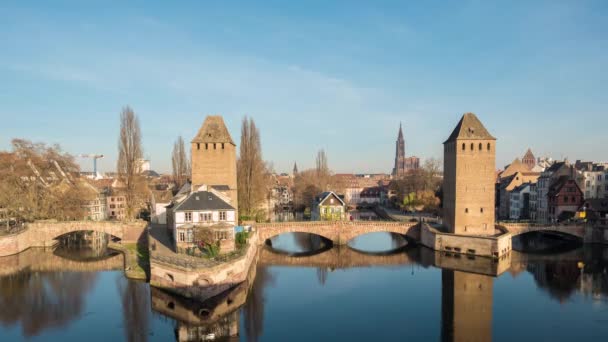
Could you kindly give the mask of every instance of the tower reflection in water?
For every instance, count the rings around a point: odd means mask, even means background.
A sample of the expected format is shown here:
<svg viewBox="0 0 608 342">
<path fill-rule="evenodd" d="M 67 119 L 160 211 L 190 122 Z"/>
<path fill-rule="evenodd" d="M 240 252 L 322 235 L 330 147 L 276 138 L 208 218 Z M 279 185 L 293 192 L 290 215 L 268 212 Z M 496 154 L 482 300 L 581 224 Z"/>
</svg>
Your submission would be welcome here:
<svg viewBox="0 0 608 342">
<path fill-rule="evenodd" d="M 442 329 L 441 333 L 442 341 L 492 341 L 492 327 L 493 277 L 485 275 L 449 270 L 442 270 Z"/>
<path fill-rule="evenodd" d="M 512 262 L 510 253 L 497 260 L 487 258 L 435 252 L 428 252 L 424 248 L 421 255 L 423 260 L 432 257 L 434 266 L 441 268 L 442 291 L 441 296 L 442 301 L 441 314 L 441 341 L 492 341 L 493 304 L 493 291 L 494 279 L 508 270 Z"/>
<path fill-rule="evenodd" d="M 228 340 L 238 340 L 240 310 L 246 303 L 256 275 L 256 269 L 255 264 L 250 270 L 246 281 L 235 287 L 223 293 L 203 302 L 190 299 L 157 288 L 151 287 L 151 294 L 152 310 L 175 321 L 175 336 L 177 341 L 185 341 Z"/>
</svg>

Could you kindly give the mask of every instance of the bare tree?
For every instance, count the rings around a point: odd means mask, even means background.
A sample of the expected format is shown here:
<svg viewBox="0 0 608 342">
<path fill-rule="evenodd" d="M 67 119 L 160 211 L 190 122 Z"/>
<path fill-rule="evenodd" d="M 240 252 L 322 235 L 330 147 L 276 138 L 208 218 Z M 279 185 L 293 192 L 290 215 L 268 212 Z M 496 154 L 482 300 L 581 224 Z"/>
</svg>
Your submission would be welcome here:
<svg viewBox="0 0 608 342">
<path fill-rule="evenodd" d="M 173 178 L 177 189 L 180 189 L 186 182 L 190 174 L 191 167 L 190 160 L 187 155 L 183 138 L 180 135 L 174 144 L 172 155 L 172 162 Z"/>
<path fill-rule="evenodd" d="M 240 151 L 239 158 L 237 162 L 237 173 L 239 209 L 243 215 L 251 217 L 258 215 L 260 207 L 266 199 L 269 190 L 270 180 L 269 173 L 262 157 L 261 143 L 259 132 L 252 118 L 245 117 L 242 122 Z"/>
<path fill-rule="evenodd" d="M 117 171 L 119 179 L 124 185 L 126 204 L 126 217 L 130 219 L 134 218 L 136 209 L 139 203 L 139 197 L 138 190 L 140 187 L 138 183 L 142 183 L 141 170 L 141 162 L 143 154 L 143 150 L 141 142 L 141 135 L 139 121 L 137 117 L 130 107 L 126 106 L 121 112 L 120 119 L 119 154 L 117 164 Z"/>
<path fill-rule="evenodd" d="M 330 188 L 331 178 L 331 173 L 328 164 L 326 152 L 322 149 L 318 151 L 316 158 L 316 172 L 317 184 L 320 190 L 323 191 L 332 190 L 328 188 Z"/>
<path fill-rule="evenodd" d="M 0 209 L 6 218 L 6 227 L 10 226 L 10 222 L 23 221 L 30 221 L 38 219 L 49 219 L 68 220 L 83 219 L 86 215 L 85 205 L 88 201 L 93 200 L 96 195 L 78 176 L 79 169 L 72 156 L 62 151 L 58 145 L 47 146 L 43 143 L 34 143 L 21 139 L 12 139 L 12 152 L 0 152 Z"/>
</svg>

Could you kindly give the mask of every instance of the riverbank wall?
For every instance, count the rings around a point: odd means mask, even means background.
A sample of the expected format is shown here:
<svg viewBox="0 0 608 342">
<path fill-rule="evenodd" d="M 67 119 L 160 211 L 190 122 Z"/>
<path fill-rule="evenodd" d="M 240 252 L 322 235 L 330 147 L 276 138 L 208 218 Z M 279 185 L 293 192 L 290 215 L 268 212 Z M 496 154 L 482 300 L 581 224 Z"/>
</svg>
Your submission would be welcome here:
<svg viewBox="0 0 608 342">
<path fill-rule="evenodd" d="M 250 233 L 247 245 L 234 253 L 214 259 L 210 259 L 174 253 L 163 253 L 150 248 L 150 285 L 186 297 L 204 301 L 230 289 L 246 281 L 251 267 L 255 267 L 258 255 L 258 234 L 256 230 Z"/>
</svg>

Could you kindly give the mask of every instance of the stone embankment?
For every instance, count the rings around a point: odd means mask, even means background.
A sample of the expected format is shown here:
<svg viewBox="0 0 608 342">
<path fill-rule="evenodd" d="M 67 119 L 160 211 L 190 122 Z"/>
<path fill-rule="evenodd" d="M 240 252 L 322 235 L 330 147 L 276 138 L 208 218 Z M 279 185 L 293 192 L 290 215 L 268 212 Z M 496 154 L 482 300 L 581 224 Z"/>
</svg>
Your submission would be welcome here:
<svg viewBox="0 0 608 342">
<path fill-rule="evenodd" d="M 165 289 L 188 298 L 195 298 L 199 300 L 205 300 L 234 287 L 245 281 L 251 267 L 255 267 L 257 256 L 258 235 L 256 231 L 250 233 L 247 245 L 239 251 L 220 258 L 210 259 L 179 254 L 173 251 L 166 231 L 159 227 L 153 227 L 150 233 L 150 285 Z"/>
</svg>

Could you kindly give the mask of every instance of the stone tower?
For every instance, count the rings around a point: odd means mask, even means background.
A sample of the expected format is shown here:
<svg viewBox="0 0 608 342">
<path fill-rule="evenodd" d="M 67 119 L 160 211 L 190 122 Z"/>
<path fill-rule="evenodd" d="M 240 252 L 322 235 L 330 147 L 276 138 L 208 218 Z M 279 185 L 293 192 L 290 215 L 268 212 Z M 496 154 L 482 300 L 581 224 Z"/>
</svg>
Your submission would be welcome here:
<svg viewBox="0 0 608 342">
<path fill-rule="evenodd" d="M 236 146 L 233 141 L 221 116 L 207 116 L 202 126 L 199 130 L 197 134 L 191 142 L 192 174 L 192 184 L 194 188 L 204 185 L 213 187 L 219 191 L 224 193 L 230 197 L 232 206 L 238 211 L 237 182 L 236 155 Z"/>
<path fill-rule="evenodd" d="M 393 176 L 398 176 L 404 174 L 405 154 L 405 143 L 403 135 L 402 128 L 401 124 L 400 124 L 397 141 L 396 142 L 396 150 L 394 166 L 393 171 Z"/>
<path fill-rule="evenodd" d="M 473 113 L 465 113 L 449 137 L 444 143 L 443 223 L 449 233 L 468 235 L 494 235 L 495 213 L 495 156 L 496 140 Z"/>
<path fill-rule="evenodd" d="M 522 163 L 530 170 L 532 170 L 536 165 L 536 159 L 531 150 L 532 149 L 528 149 L 526 153 L 522 159 Z"/>
</svg>

